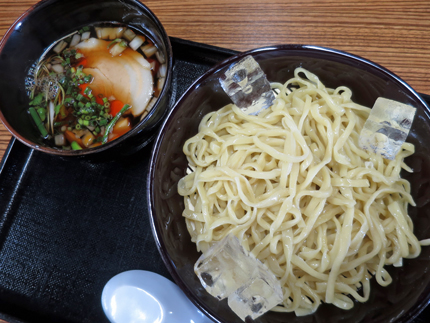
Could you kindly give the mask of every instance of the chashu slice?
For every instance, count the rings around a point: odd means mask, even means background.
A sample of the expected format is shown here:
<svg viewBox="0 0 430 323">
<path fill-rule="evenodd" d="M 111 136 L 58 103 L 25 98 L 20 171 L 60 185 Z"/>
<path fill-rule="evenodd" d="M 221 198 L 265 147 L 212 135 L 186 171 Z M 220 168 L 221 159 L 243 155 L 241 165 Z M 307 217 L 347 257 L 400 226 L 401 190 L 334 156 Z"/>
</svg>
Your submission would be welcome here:
<svg viewBox="0 0 430 323">
<path fill-rule="evenodd" d="M 89 87 L 97 94 L 102 94 L 108 97 L 113 96 L 117 99 L 123 102 L 131 105 L 131 111 L 134 116 L 138 116 L 143 113 L 153 93 L 153 80 L 149 62 L 139 53 L 129 48 L 122 52 L 122 54 L 114 57 L 109 53 L 108 46 L 111 42 L 93 38 L 91 38 L 75 46 L 84 55 L 87 61 L 86 68 L 82 69 L 84 73 L 93 75 L 93 80 Z"/>
</svg>

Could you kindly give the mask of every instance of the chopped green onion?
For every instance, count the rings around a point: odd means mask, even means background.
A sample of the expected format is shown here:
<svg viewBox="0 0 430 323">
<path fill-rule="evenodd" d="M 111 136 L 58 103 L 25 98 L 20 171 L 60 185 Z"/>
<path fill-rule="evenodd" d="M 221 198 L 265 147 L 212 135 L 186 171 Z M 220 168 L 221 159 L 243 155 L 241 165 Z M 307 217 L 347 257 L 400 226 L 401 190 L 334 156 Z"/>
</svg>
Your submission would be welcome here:
<svg viewBox="0 0 430 323">
<path fill-rule="evenodd" d="M 61 104 L 57 104 L 59 105 L 55 106 L 55 111 L 54 109 L 55 113 L 55 116 L 58 115 L 59 111 L 60 113 Z"/>
<path fill-rule="evenodd" d="M 121 39 L 118 38 L 114 40 L 109 44 L 108 44 L 107 48 L 109 49 L 111 46 L 117 43 L 121 42 Z"/>
<path fill-rule="evenodd" d="M 79 123 L 75 125 L 75 129 L 77 130 L 80 130 L 81 128 L 81 123 L 80 125 Z"/>
<path fill-rule="evenodd" d="M 40 93 L 28 104 L 36 106 L 42 105 L 41 104 L 44 98 L 44 94 L 42 93 Z"/>
<path fill-rule="evenodd" d="M 75 150 L 82 150 L 82 149 L 79 144 L 75 141 L 74 140 L 71 144 L 72 149 Z"/>
<path fill-rule="evenodd" d="M 30 107 L 29 110 L 30 114 L 39 130 L 43 138 L 46 138 L 48 135 L 48 133 L 44 126 L 44 125 L 38 114 L 34 108 Z"/>
<path fill-rule="evenodd" d="M 37 110 L 36 110 L 42 122 L 44 122 L 46 118 L 46 109 L 44 108 L 39 108 L 41 107 L 37 108 Z"/>
<path fill-rule="evenodd" d="M 61 122 L 54 122 L 54 127 L 58 127 L 66 124 L 68 122 L 64 121 L 59 121 Z"/>
<path fill-rule="evenodd" d="M 104 144 L 107 142 L 109 133 L 110 131 L 118 120 L 122 115 L 122 114 L 130 108 L 130 105 L 126 104 L 123 107 L 116 115 L 107 126 L 106 129 L 105 133 L 103 136 L 102 140 L 102 144 Z"/>
</svg>

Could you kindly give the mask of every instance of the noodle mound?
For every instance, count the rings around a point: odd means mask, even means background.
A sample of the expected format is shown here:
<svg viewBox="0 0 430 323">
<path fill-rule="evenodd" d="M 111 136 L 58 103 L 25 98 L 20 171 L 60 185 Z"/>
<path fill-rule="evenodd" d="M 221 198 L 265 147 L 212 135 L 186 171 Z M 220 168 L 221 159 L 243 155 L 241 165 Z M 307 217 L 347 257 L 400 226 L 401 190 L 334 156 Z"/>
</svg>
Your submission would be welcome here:
<svg viewBox="0 0 430 323">
<path fill-rule="evenodd" d="M 391 161 L 371 152 L 360 149 L 358 145 L 359 135 L 371 109 L 351 102 L 351 91 L 348 87 L 326 88 L 315 75 L 301 68 L 297 68 L 292 79 L 283 84 L 273 83 L 272 88 L 279 93 L 272 107 L 255 116 L 245 115 L 236 105 L 228 105 L 205 116 L 199 125 L 199 132 L 185 143 L 183 150 L 189 161 L 188 174 L 178 183 L 178 192 L 185 198 L 185 208 L 183 212 L 189 233 L 198 250 L 204 252 L 214 243 L 231 233 L 238 237 L 242 245 L 268 266 L 280 281 L 283 289 L 284 301 L 272 310 L 306 315 L 315 312 L 322 301 L 346 309 L 352 308 L 355 300 L 364 302 L 369 299 L 371 275 L 375 276 L 378 283 L 386 287 L 392 280 L 384 265 L 402 266 L 402 258 L 416 258 L 422 249 L 413 232 L 413 224 L 407 212 L 408 204 L 414 205 L 408 181 L 400 177 L 400 170 L 412 171 L 402 160 L 414 152 L 414 145 L 405 142 L 398 155 Z"/>
</svg>

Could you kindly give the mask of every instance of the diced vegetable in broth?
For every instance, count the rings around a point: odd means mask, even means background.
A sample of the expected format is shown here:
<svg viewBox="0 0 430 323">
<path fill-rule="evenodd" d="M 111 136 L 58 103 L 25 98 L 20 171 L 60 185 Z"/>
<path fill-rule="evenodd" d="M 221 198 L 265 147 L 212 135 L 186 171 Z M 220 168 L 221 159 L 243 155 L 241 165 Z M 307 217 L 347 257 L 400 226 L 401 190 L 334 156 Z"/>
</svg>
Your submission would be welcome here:
<svg viewBox="0 0 430 323">
<path fill-rule="evenodd" d="M 129 44 L 130 48 L 131 48 L 136 51 L 144 42 L 145 41 L 145 37 L 141 36 L 136 36 Z"/>
<path fill-rule="evenodd" d="M 87 32 L 82 33 L 81 40 L 85 40 L 90 38 L 91 36 L 91 32 L 87 31 Z"/>
<path fill-rule="evenodd" d="M 132 41 L 136 36 L 136 35 L 132 29 L 127 28 L 124 33 L 123 36 L 127 41 Z"/>
<path fill-rule="evenodd" d="M 70 43 L 70 47 L 73 47 L 77 45 L 81 40 L 81 35 L 77 33 L 73 35 Z"/>
</svg>

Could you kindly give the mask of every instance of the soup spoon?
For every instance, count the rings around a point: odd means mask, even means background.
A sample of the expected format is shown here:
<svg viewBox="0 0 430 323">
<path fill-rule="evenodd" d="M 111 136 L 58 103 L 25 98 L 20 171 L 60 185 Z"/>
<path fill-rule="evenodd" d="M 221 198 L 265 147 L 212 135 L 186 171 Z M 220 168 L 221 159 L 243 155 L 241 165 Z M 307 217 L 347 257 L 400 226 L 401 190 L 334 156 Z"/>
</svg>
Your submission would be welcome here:
<svg viewBox="0 0 430 323">
<path fill-rule="evenodd" d="M 184 294 L 178 286 L 166 278 L 158 274 L 152 272 L 140 270 L 131 270 L 119 274 L 111 278 L 104 287 L 101 299 L 103 309 L 110 322 L 115 323 L 175 323 L 179 322 L 200 323 L 208 323 L 212 322 L 209 318 L 204 315 Z"/>
</svg>

